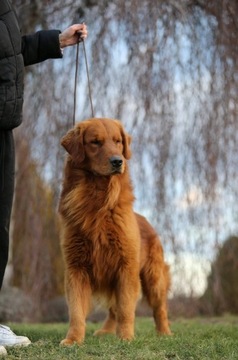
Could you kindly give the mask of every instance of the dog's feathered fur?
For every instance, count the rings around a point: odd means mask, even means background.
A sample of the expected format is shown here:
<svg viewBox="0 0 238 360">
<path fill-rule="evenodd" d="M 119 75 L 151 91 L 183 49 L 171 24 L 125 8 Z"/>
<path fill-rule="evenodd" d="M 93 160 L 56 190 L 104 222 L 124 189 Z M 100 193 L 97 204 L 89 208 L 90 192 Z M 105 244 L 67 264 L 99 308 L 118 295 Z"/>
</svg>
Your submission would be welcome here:
<svg viewBox="0 0 238 360">
<path fill-rule="evenodd" d="M 162 246 L 155 232 L 145 218 L 133 212 L 134 197 L 126 160 L 130 158 L 130 137 L 125 132 L 120 122 L 116 120 L 102 118 L 86 120 L 78 124 L 63 137 L 62 144 L 68 153 L 65 169 L 63 187 L 60 199 L 59 210 L 61 222 L 61 235 L 62 247 L 65 263 L 65 281 L 70 320 L 70 327 L 67 335 L 62 344 L 69 345 L 75 342 L 82 343 L 85 335 L 85 321 L 92 304 L 92 297 L 104 297 L 110 312 L 103 326 L 96 334 L 115 333 L 122 339 L 131 340 L 134 335 L 134 323 L 135 309 L 141 286 L 144 295 L 152 307 L 157 331 L 164 334 L 170 334 L 167 316 L 166 299 L 170 281 L 168 267 L 164 262 Z"/>
</svg>

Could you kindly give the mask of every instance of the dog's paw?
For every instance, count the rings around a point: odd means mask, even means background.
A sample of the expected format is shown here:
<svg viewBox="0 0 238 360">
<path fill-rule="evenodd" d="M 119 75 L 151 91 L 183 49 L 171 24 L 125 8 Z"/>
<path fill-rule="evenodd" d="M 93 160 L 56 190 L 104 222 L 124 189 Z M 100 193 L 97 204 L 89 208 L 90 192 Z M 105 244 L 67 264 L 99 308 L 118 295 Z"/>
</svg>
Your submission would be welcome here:
<svg viewBox="0 0 238 360">
<path fill-rule="evenodd" d="M 134 340 L 134 333 L 128 332 L 119 332 L 121 333 L 117 333 L 117 335 L 121 340 L 126 341 L 130 341 Z"/>
<path fill-rule="evenodd" d="M 69 338 L 67 338 L 63 339 L 60 343 L 60 346 L 73 346 L 71 345 L 76 344 L 80 345 L 83 341 L 82 339 L 82 341 L 78 340 L 73 340 Z"/>
<path fill-rule="evenodd" d="M 169 336 L 173 335 L 173 334 L 169 328 L 165 328 L 163 329 L 159 329 L 161 330 L 157 331 L 158 335 L 163 336 Z"/>
<path fill-rule="evenodd" d="M 124 335 L 119 337 L 121 338 L 120 339 L 124 341 L 128 341 L 129 342 L 134 340 L 135 339 L 134 335 Z"/>
<path fill-rule="evenodd" d="M 72 340 L 65 338 L 67 339 L 63 339 L 60 343 L 61 346 L 68 346 L 73 345 L 74 342 Z"/>
</svg>

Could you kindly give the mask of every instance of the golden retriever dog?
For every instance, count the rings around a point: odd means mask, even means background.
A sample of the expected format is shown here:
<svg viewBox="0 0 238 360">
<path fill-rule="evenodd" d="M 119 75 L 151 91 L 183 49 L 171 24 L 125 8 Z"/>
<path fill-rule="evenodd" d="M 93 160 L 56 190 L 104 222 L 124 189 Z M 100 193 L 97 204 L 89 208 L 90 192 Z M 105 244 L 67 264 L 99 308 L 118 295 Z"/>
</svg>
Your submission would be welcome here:
<svg viewBox="0 0 238 360">
<path fill-rule="evenodd" d="M 94 118 L 77 123 L 62 139 L 61 143 L 68 153 L 65 168 L 63 186 L 60 198 L 59 206 L 61 242 L 65 265 L 65 282 L 70 324 L 66 338 L 60 344 L 69 345 L 76 343 L 80 344 L 84 341 L 86 318 L 91 309 L 93 299 L 103 299 L 109 310 L 108 316 L 101 329 L 97 331 L 95 335 L 114 333 L 122 340 L 131 340 L 134 336 L 134 322 L 136 305 L 141 291 L 152 308 L 157 332 L 161 334 L 170 334 L 167 313 L 167 294 L 170 281 L 168 265 L 164 262 L 163 251 L 159 238 L 147 220 L 133 211 L 134 196 L 128 169 L 127 160 L 131 157 L 130 146 L 130 137 L 124 130 L 122 124 L 117 120 L 102 118 Z"/>
</svg>

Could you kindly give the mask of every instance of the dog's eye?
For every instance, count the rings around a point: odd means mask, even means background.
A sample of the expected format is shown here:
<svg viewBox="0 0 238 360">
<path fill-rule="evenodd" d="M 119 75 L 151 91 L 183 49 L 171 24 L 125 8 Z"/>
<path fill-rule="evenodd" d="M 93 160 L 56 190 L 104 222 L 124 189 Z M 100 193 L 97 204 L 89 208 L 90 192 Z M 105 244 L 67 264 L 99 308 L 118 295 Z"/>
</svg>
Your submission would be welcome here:
<svg viewBox="0 0 238 360">
<path fill-rule="evenodd" d="M 101 145 L 101 141 L 96 139 L 94 140 L 93 141 L 92 139 L 91 144 L 97 145 Z"/>
<path fill-rule="evenodd" d="M 116 139 L 115 142 L 117 144 L 121 144 L 123 142 L 119 139 Z"/>
</svg>

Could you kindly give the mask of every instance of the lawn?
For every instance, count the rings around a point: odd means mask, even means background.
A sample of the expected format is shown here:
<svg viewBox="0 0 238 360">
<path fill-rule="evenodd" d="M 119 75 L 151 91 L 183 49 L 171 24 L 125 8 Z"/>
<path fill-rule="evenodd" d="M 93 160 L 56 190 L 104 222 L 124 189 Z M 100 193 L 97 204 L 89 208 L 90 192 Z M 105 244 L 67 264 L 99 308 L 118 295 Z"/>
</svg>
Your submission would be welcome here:
<svg viewBox="0 0 238 360">
<path fill-rule="evenodd" d="M 225 359 L 229 360 L 238 359 L 238 317 L 227 316 L 220 318 L 198 318 L 190 320 L 179 319 L 171 322 L 171 327 L 174 335 L 170 337 L 167 336 L 159 337 L 155 334 L 153 322 L 151 318 L 137 318 L 136 323 L 136 339 L 130 343 L 122 341 L 111 335 L 98 338 L 93 336 L 93 332 L 99 328 L 100 324 L 88 323 L 86 338 L 84 344 L 80 346 L 75 345 L 67 348 L 59 346 L 59 342 L 65 336 L 68 324 L 9 324 L 16 333 L 27 336 L 32 340 L 33 344 L 24 348 L 8 348 L 8 356 L 4 359 L 15 359 L 34 360 L 39 359 L 46 360 L 74 360 L 78 359 L 87 360 L 95 359 L 116 360 L 191 360 L 195 359 L 200 360 L 221 360 Z"/>
</svg>

